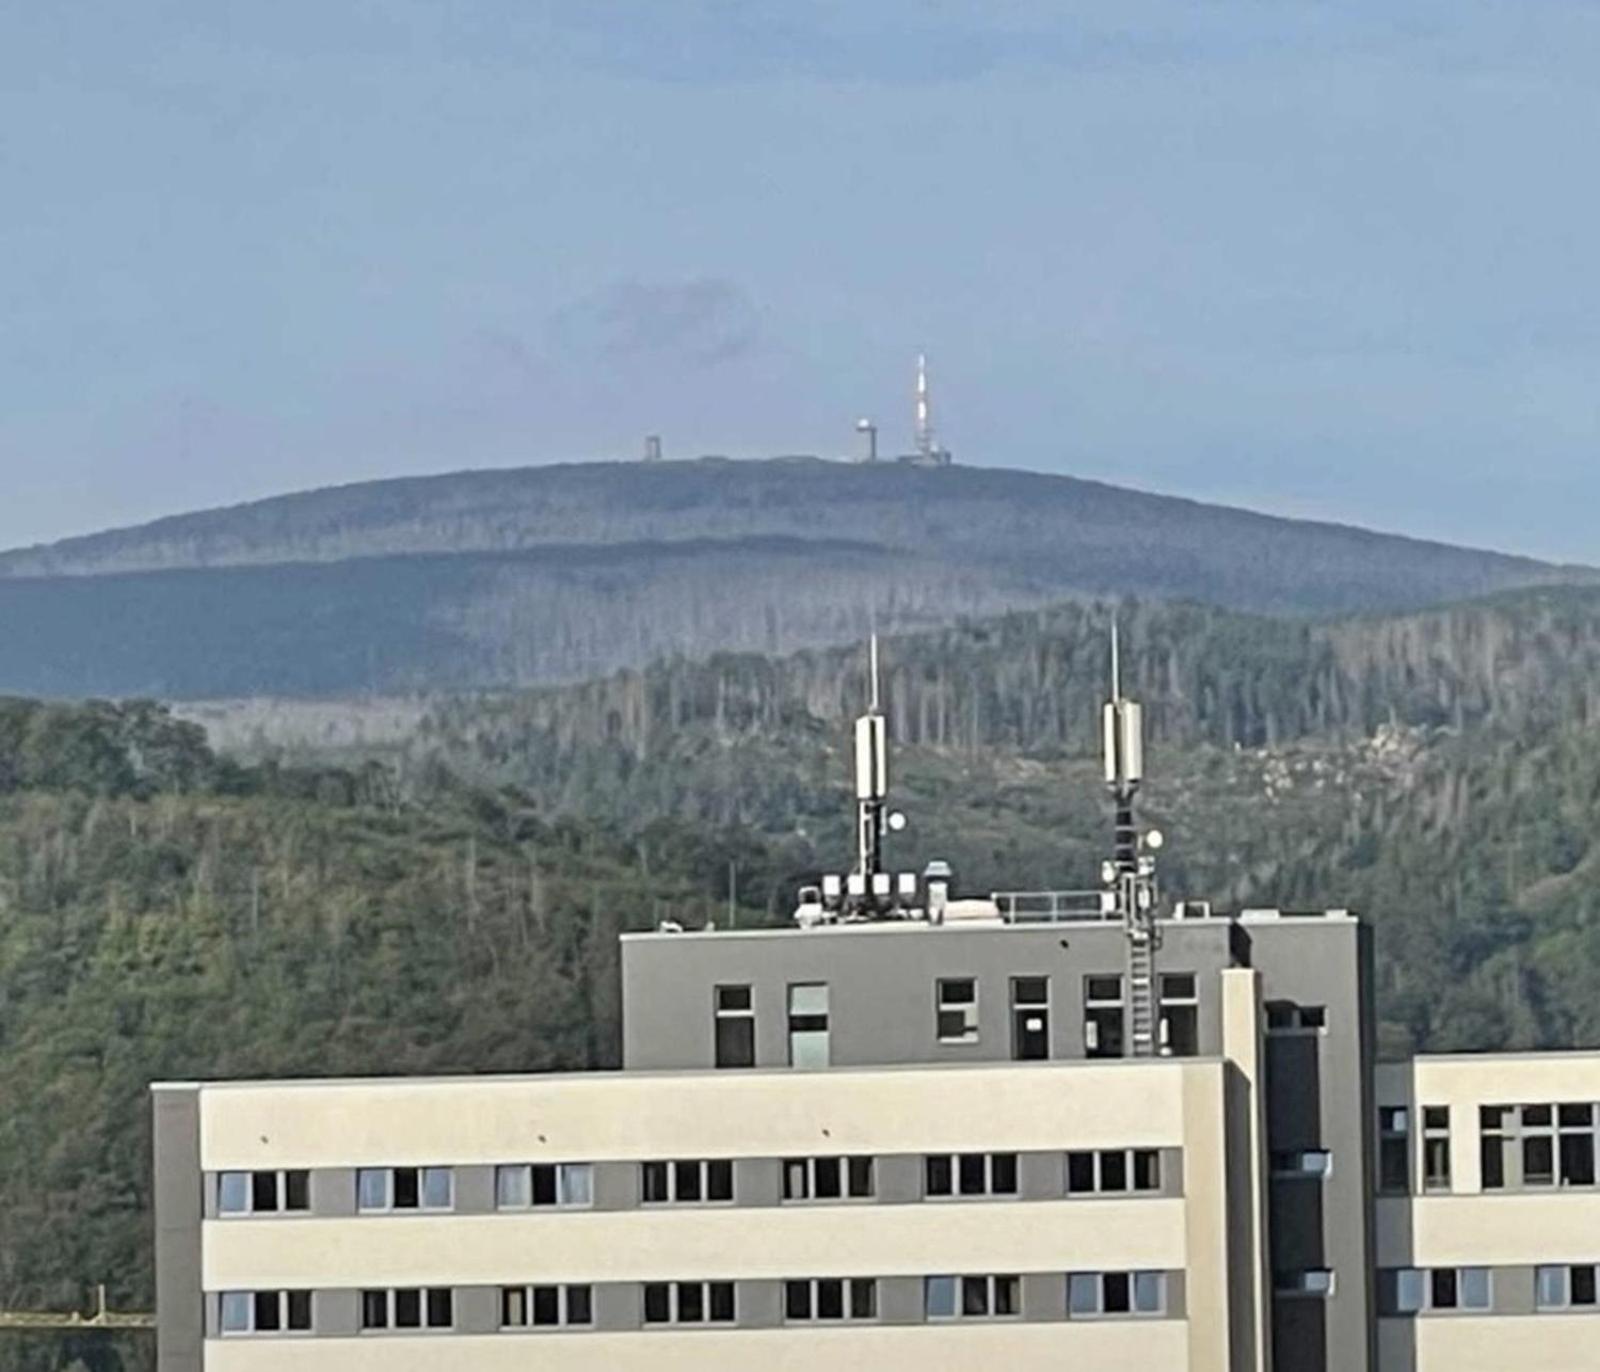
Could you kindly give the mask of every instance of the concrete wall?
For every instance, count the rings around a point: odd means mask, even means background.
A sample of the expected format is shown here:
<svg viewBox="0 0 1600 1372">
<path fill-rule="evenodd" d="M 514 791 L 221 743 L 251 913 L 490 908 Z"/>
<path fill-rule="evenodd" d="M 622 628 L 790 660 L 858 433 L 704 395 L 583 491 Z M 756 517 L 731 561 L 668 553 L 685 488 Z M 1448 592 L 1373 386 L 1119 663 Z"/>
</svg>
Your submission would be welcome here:
<svg viewBox="0 0 1600 1372">
<path fill-rule="evenodd" d="M 198 1087 L 191 1085 L 158 1086 L 152 1094 L 155 1228 L 155 1266 L 159 1372 L 201 1372 L 203 1331 L 202 1264 L 201 1143 Z"/>
</svg>

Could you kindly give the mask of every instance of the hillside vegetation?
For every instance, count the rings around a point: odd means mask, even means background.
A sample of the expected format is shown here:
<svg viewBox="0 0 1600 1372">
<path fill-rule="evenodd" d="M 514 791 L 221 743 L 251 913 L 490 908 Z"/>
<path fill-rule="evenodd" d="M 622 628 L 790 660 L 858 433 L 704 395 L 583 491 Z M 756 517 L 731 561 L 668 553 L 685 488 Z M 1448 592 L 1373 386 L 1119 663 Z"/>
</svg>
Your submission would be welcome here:
<svg viewBox="0 0 1600 1372">
<path fill-rule="evenodd" d="M 1593 572 L 1325 524 L 1281 519 L 1063 477 L 977 467 L 930 470 L 806 461 L 572 465 L 371 483 L 286 497 L 0 555 L 0 689 L 38 695 L 203 698 L 249 694 L 318 696 L 510 687 L 585 679 L 675 654 L 699 657 L 724 649 L 772 654 L 857 640 L 872 627 L 904 631 L 1094 595 L 1181 596 L 1235 609 L 1316 615 L 1405 608 L 1536 583 L 1592 579 Z"/>
</svg>

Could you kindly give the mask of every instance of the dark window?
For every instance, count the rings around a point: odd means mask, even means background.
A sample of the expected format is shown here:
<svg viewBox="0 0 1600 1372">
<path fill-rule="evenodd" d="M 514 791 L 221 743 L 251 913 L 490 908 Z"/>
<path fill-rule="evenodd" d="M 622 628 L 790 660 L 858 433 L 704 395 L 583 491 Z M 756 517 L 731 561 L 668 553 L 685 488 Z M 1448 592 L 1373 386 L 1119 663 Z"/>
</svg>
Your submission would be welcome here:
<svg viewBox="0 0 1600 1372">
<path fill-rule="evenodd" d="M 679 1322 L 702 1322 L 705 1318 L 704 1287 L 699 1283 L 677 1283 L 678 1318 Z"/>
<path fill-rule="evenodd" d="M 819 1199 L 838 1199 L 842 1193 L 842 1180 L 840 1160 L 832 1157 L 821 1157 L 814 1160 L 814 1196 Z"/>
<path fill-rule="evenodd" d="M 1106 1313 L 1127 1313 L 1131 1308 L 1131 1289 L 1130 1278 L 1127 1273 L 1107 1272 L 1103 1278 L 1103 1308 Z"/>
<path fill-rule="evenodd" d="M 961 1195 L 981 1195 L 987 1192 L 985 1170 L 986 1159 L 984 1154 L 964 1154 L 959 1157 L 959 1183 Z"/>
<path fill-rule="evenodd" d="M 804 1321 L 811 1319 L 811 1285 L 810 1281 L 794 1280 L 785 1283 L 785 1317 L 790 1320 Z"/>
<path fill-rule="evenodd" d="M 1571 1268 L 1571 1301 L 1572 1305 L 1593 1306 L 1597 1303 L 1596 1266 L 1591 1265 L 1579 1265 Z"/>
<path fill-rule="evenodd" d="M 422 1292 L 417 1289 L 399 1289 L 394 1292 L 394 1320 L 396 1328 L 421 1328 Z"/>
<path fill-rule="evenodd" d="M 254 1212 L 261 1213 L 275 1212 L 279 1209 L 278 1198 L 278 1173 L 270 1171 L 262 1171 L 251 1174 L 251 1207 Z"/>
<path fill-rule="evenodd" d="M 642 1163 L 642 1200 L 647 1203 L 665 1203 L 670 1199 L 668 1166 L 666 1162 L 652 1161 Z"/>
<path fill-rule="evenodd" d="M 671 1320 L 670 1295 L 669 1285 L 662 1283 L 650 1283 L 645 1286 L 644 1297 L 644 1318 L 647 1323 L 665 1323 Z"/>
<path fill-rule="evenodd" d="M 952 1194 L 952 1158 L 948 1155 L 929 1155 L 925 1161 L 925 1193 L 930 1196 L 947 1196 Z"/>
<path fill-rule="evenodd" d="M 1484 1189 L 1489 1190 L 1503 1189 L 1505 1185 L 1504 1152 L 1504 1140 L 1499 1136 L 1484 1134 L 1480 1143 L 1482 1182 Z"/>
<path fill-rule="evenodd" d="M 1012 1316 L 1020 1313 L 1020 1279 L 1015 1276 L 996 1276 L 994 1280 L 994 1295 L 993 1306 L 994 1314 L 998 1316 Z"/>
<path fill-rule="evenodd" d="M 1430 1275 L 1430 1306 L 1435 1309 L 1453 1309 L 1457 1307 L 1458 1301 L 1457 1272 L 1452 1268 L 1433 1269 Z"/>
<path fill-rule="evenodd" d="M 936 985 L 936 1037 L 943 1042 L 978 1042 L 979 1034 L 977 981 L 971 978 L 939 980 Z"/>
<path fill-rule="evenodd" d="M 1140 1191 L 1154 1191 L 1160 1189 L 1160 1155 L 1157 1150 L 1144 1149 L 1133 1151 L 1133 1189 Z"/>
<path fill-rule="evenodd" d="M 822 1279 L 817 1284 L 817 1316 L 821 1319 L 839 1320 L 844 1318 L 844 1294 L 843 1281 L 836 1279 Z"/>
<path fill-rule="evenodd" d="M 717 987 L 715 991 L 715 1067 L 720 1068 L 749 1068 L 755 1066 L 755 1024 L 752 989 L 747 985 Z"/>
<path fill-rule="evenodd" d="M 873 1158 L 869 1156 L 858 1156 L 847 1159 L 849 1195 L 853 1198 L 866 1198 L 875 1195 L 874 1165 Z"/>
<path fill-rule="evenodd" d="M 961 1284 L 962 1292 L 961 1313 L 965 1316 L 986 1316 L 989 1312 L 989 1286 L 988 1279 L 984 1277 L 964 1277 Z"/>
<path fill-rule="evenodd" d="M 531 1196 L 532 1204 L 537 1206 L 555 1205 L 558 1199 L 557 1182 L 557 1169 L 553 1164 L 532 1165 L 531 1172 Z"/>
<path fill-rule="evenodd" d="M 1405 1193 L 1410 1191 L 1410 1115 L 1406 1107 L 1382 1107 L 1379 1112 L 1380 1136 L 1379 1187 L 1384 1191 Z"/>
<path fill-rule="evenodd" d="M 1195 1056 L 1199 1053 L 1197 977 L 1192 973 L 1163 974 L 1160 979 L 1160 1010 L 1164 1049 L 1171 1056 Z"/>
<path fill-rule="evenodd" d="M 567 1313 L 566 1317 L 568 1325 L 590 1325 L 593 1320 L 592 1288 L 585 1283 L 566 1287 Z"/>
<path fill-rule="evenodd" d="M 449 1328 L 453 1323 L 453 1291 L 448 1288 L 430 1288 L 426 1294 L 427 1325 L 433 1328 Z"/>
<path fill-rule="evenodd" d="M 1085 979 L 1085 1043 L 1087 1056 L 1093 1058 L 1117 1058 L 1124 1055 L 1124 1021 L 1123 984 L 1121 976 L 1090 976 Z"/>
<path fill-rule="evenodd" d="M 1107 1191 L 1124 1191 L 1128 1189 L 1127 1154 L 1121 1150 L 1105 1151 L 1100 1154 L 1101 1189 Z"/>
<path fill-rule="evenodd" d="M 1067 1167 L 1068 1191 L 1074 1193 L 1090 1193 L 1096 1190 L 1095 1158 L 1092 1152 L 1074 1152 L 1068 1154 Z"/>
<path fill-rule="evenodd" d="M 851 1291 L 851 1318 L 863 1320 L 875 1319 L 877 1315 L 877 1304 L 876 1300 L 877 1288 L 875 1279 L 855 1279 L 850 1283 Z"/>
<path fill-rule="evenodd" d="M 297 1290 L 287 1292 L 287 1328 L 293 1331 L 306 1331 L 312 1329 L 312 1300 L 310 1291 Z"/>
<path fill-rule="evenodd" d="M 710 1317 L 713 1322 L 732 1322 L 735 1318 L 735 1292 L 733 1282 L 711 1282 L 710 1287 Z"/>
<path fill-rule="evenodd" d="M 278 1291 L 255 1292 L 254 1301 L 254 1327 L 257 1332 L 274 1332 L 280 1328 L 280 1299 Z"/>
<path fill-rule="evenodd" d="M 1000 1153 L 991 1156 L 991 1193 L 999 1195 L 1015 1195 L 1018 1188 L 1018 1162 L 1016 1154 Z"/>
<path fill-rule="evenodd" d="M 1523 1138 L 1523 1183 L 1528 1186 L 1546 1186 L 1554 1183 L 1554 1162 L 1553 1139 L 1548 1136 L 1533 1136 Z"/>
<path fill-rule="evenodd" d="M 393 1175 L 393 1204 L 395 1209 L 415 1209 L 419 1207 L 420 1197 L 418 1168 L 396 1168 Z"/>
<path fill-rule="evenodd" d="M 733 1197 L 733 1166 L 730 1160 L 711 1160 L 706 1165 L 706 1198 L 711 1201 L 731 1201 Z"/>
<path fill-rule="evenodd" d="M 1595 1181 L 1595 1153 L 1594 1138 L 1591 1133 L 1578 1134 L 1563 1134 L 1560 1141 L 1561 1157 L 1561 1180 L 1563 1185 L 1582 1186 L 1592 1185 Z"/>
<path fill-rule="evenodd" d="M 289 1211 L 306 1211 L 310 1210 L 309 1185 L 309 1172 L 305 1170 L 291 1170 L 284 1173 L 285 1201 L 284 1208 Z"/>
<path fill-rule="evenodd" d="M 531 1293 L 531 1322 L 536 1326 L 554 1326 L 560 1324 L 560 1310 L 559 1289 L 554 1286 L 534 1286 Z"/>
<path fill-rule="evenodd" d="M 362 1292 L 362 1305 L 361 1324 L 363 1329 L 380 1329 L 387 1328 L 389 1324 L 389 1311 L 388 1292 L 380 1290 L 368 1290 Z"/>
<path fill-rule="evenodd" d="M 702 1200 L 701 1173 L 700 1163 L 693 1161 L 678 1161 L 673 1164 L 675 1197 L 678 1202 L 689 1202 Z"/>
</svg>

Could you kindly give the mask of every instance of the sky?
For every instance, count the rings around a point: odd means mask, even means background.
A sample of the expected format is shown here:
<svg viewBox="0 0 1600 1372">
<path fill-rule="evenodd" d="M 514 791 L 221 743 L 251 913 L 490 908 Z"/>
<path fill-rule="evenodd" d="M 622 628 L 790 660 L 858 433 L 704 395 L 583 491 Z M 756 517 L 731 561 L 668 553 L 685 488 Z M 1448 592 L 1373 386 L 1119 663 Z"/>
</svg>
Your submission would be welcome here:
<svg viewBox="0 0 1600 1372">
<path fill-rule="evenodd" d="M 856 417 L 873 416 L 887 451 L 909 447 L 913 358 L 928 352 L 939 435 L 962 462 L 1022 467 L 1574 561 L 1600 561 L 1600 0 L 271 0 L 79 0 L 0 6 L 0 546 L 14 546 L 307 487 L 464 468 L 635 456 L 659 432 L 668 456 L 854 453 Z"/>
</svg>

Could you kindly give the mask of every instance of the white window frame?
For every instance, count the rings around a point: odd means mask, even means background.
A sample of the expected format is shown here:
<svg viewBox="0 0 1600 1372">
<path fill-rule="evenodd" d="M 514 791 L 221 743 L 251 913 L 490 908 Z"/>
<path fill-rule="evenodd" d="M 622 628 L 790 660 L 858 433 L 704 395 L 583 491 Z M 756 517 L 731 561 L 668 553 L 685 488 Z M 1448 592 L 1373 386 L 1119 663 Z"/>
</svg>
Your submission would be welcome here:
<svg viewBox="0 0 1600 1372">
<path fill-rule="evenodd" d="M 873 1154 L 827 1155 L 784 1159 L 782 1165 L 781 1198 L 782 1204 L 803 1205 L 807 1204 L 824 1205 L 860 1203 L 875 1200 L 877 1190 L 876 1159 Z M 838 1196 L 818 1196 L 816 1178 L 818 1164 L 825 1161 L 837 1164 L 839 1170 L 840 1190 Z M 868 1189 L 860 1194 L 852 1190 L 852 1164 L 860 1162 L 867 1164 Z M 790 1178 L 797 1173 L 803 1177 L 803 1194 L 790 1195 Z"/>
<path fill-rule="evenodd" d="M 595 1328 L 594 1286 L 590 1283 L 533 1283 L 525 1285 L 501 1287 L 500 1329 L 541 1332 L 564 1330 L 586 1330 Z M 552 1290 L 556 1292 L 558 1319 L 553 1323 L 537 1323 L 534 1318 L 535 1292 L 540 1290 Z M 507 1297 L 515 1294 L 520 1296 L 525 1317 L 521 1323 L 509 1322 L 505 1320 Z M 573 1292 L 583 1290 L 587 1295 L 588 1319 L 574 1321 L 571 1311 Z"/>
<path fill-rule="evenodd" d="M 874 1323 L 879 1320 L 878 1283 L 875 1277 L 859 1278 L 790 1278 L 783 1281 L 783 1318 L 785 1323 L 805 1326 Z M 840 1287 L 840 1316 L 828 1316 L 821 1313 L 821 1289 L 826 1284 Z M 789 1299 L 790 1287 L 798 1285 L 807 1287 L 808 1315 L 798 1316 L 790 1314 Z M 854 1314 L 858 1289 L 868 1290 L 872 1313 L 868 1315 Z"/>
<path fill-rule="evenodd" d="M 1170 1309 L 1170 1283 L 1165 1270 L 1142 1269 L 1130 1271 L 1081 1271 L 1068 1274 L 1066 1280 L 1067 1316 L 1069 1320 L 1089 1320 L 1158 1319 L 1166 1316 Z M 1107 1310 L 1106 1282 L 1109 1277 L 1123 1278 L 1127 1282 L 1128 1310 Z M 1073 1303 L 1074 1285 L 1083 1282 L 1093 1283 L 1094 1309 L 1079 1309 Z M 1154 1283 L 1156 1294 L 1155 1304 L 1147 1308 L 1141 1306 L 1140 1297 L 1141 1282 Z"/>
<path fill-rule="evenodd" d="M 446 1286 L 425 1286 L 397 1288 L 359 1288 L 358 1293 L 358 1320 L 359 1332 L 364 1335 L 396 1334 L 417 1335 L 448 1333 L 456 1328 L 456 1302 L 454 1288 Z M 399 1326 L 396 1319 L 397 1299 L 402 1292 L 414 1292 L 418 1294 L 419 1324 L 415 1326 Z M 444 1325 L 431 1322 L 428 1297 L 436 1291 L 446 1291 L 450 1297 L 450 1321 Z M 365 1322 L 366 1297 L 370 1293 L 385 1296 L 385 1325 L 368 1327 Z"/>
<path fill-rule="evenodd" d="M 735 1204 L 737 1178 L 733 1159 L 651 1159 L 640 1163 L 640 1205 L 648 1209 L 684 1205 L 721 1207 Z M 664 1199 L 644 1199 L 646 1168 L 652 1166 L 665 1168 L 667 1194 Z M 712 1165 L 726 1166 L 728 1173 L 728 1196 L 714 1199 L 709 1197 Z M 682 1166 L 696 1168 L 699 1196 L 679 1198 L 679 1170 Z"/>
<path fill-rule="evenodd" d="M 357 1168 L 356 1185 L 357 1211 L 362 1215 L 383 1214 L 449 1213 L 454 1211 L 455 1196 L 454 1168 L 441 1165 L 402 1165 Z M 402 1172 L 415 1172 L 417 1205 L 400 1207 L 396 1202 L 397 1188 L 396 1176 Z M 427 1202 L 427 1183 L 430 1176 L 436 1177 L 442 1173 L 446 1178 L 449 1195 L 448 1204 L 432 1205 Z M 379 1205 L 363 1204 L 363 1178 L 380 1175 L 383 1180 L 383 1203 Z"/>
<path fill-rule="evenodd" d="M 935 984 L 935 1034 L 937 1043 L 951 1045 L 974 1045 L 980 1043 L 980 1026 L 979 1011 L 981 991 L 979 978 L 975 976 L 938 977 Z M 963 1020 L 960 1033 L 950 1035 L 944 1032 L 943 1020 L 946 1014 L 959 1014 Z M 971 1000 L 953 1001 L 947 1000 L 947 992 L 956 987 L 971 987 Z"/>
<path fill-rule="evenodd" d="M 948 1153 L 926 1154 L 923 1158 L 923 1198 L 933 1202 L 971 1201 L 991 1199 L 1010 1200 L 1018 1198 L 1021 1192 L 1020 1154 L 1006 1150 L 978 1154 Z M 979 1156 L 983 1161 L 984 1187 L 981 1191 L 965 1191 L 961 1184 L 961 1164 L 963 1157 Z M 935 1192 L 928 1185 L 930 1163 L 936 1159 L 943 1159 L 950 1168 L 951 1190 L 947 1192 Z M 1010 1158 L 1015 1185 L 1008 1191 L 995 1191 L 995 1160 L 1001 1157 Z"/>
<path fill-rule="evenodd" d="M 1010 1322 L 1022 1319 L 1022 1286 L 1020 1274 L 940 1274 L 924 1277 L 924 1317 L 928 1323 L 985 1322 Z M 965 1310 L 967 1283 L 982 1282 L 984 1286 L 984 1311 L 970 1313 Z M 952 1298 L 950 1311 L 934 1311 L 934 1283 L 949 1283 Z M 996 1312 L 1001 1283 L 1008 1283 L 1013 1294 L 1012 1309 L 1003 1313 Z"/>
<path fill-rule="evenodd" d="M 664 1321 L 644 1320 L 644 1328 L 657 1328 L 680 1326 L 697 1328 L 712 1325 L 732 1327 L 738 1324 L 738 1306 L 737 1283 L 731 1280 L 709 1279 L 696 1281 L 670 1281 L 645 1283 L 646 1293 L 649 1287 L 663 1287 L 667 1289 L 669 1317 Z M 682 1290 L 687 1287 L 700 1287 L 701 1318 L 687 1320 L 682 1317 L 680 1299 Z M 731 1315 L 725 1319 L 714 1318 L 712 1311 L 713 1287 L 727 1287 L 730 1293 L 732 1308 Z"/>
<path fill-rule="evenodd" d="M 594 1165 L 587 1162 L 560 1162 L 556 1163 L 518 1163 L 496 1165 L 494 1179 L 494 1197 L 496 1211 L 517 1212 L 537 1210 L 542 1213 L 557 1210 L 585 1210 L 594 1208 Z M 554 1202 L 536 1202 L 533 1181 L 535 1168 L 553 1168 Z M 526 1199 L 519 1201 L 507 1201 L 503 1178 L 516 1178 L 520 1183 L 520 1192 Z M 582 1198 L 573 1199 L 575 1194 Z"/>
<path fill-rule="evenodd" d="M 265 1169 L 243 1170 L 232 1169 L 215 1173 L 217 1216 L 226 1219 L 275 1215 L 303 1215 L 311 1213 L 310 1188 L 310 1169 Z M 255 1177 L 268 1174 L 274 1177 L 276 1204 L 272 1209 L 256 1209 L 254 1192 Z M 229 1178 L 242 1178 L 245 1204 L 243 1208 L 224 1208 L 224 1197 Z M 289 1178 L 291 1174 L 305 1177 L 306 1202 L 304 1206 L 290 1209 L 287 1204 L 289 1197 Z"/>
<path fill-rule="evenodd" d="M 1164 1165 L 1159 1147 L 1129 1147 L 1121 1149 L 1073 1149 L 1063 1154 L 1063 1184 L 1065 1193 L 1070 1197 L 1099 1196 L 1158 1196 L 1163 1194 Z M 1071 1181 L 1072 1159 L 1084 1156 L 1090 1157 L 1093 1174 L 1093 1186 L 1088 1190 L 1073 1188 Z M 1107 1155 L 1122 1155 L 1126 1186 L 1116 1188 L 1107 1186 L 1104 1177 L 1105 1159 Z M 1137 1174 L 1136 1157 L 1149 1154 L 1155 1158 L 1156 1182 L 1155 1187 L 1139 1187 L 1134 1184 Z"/>
</svg>

